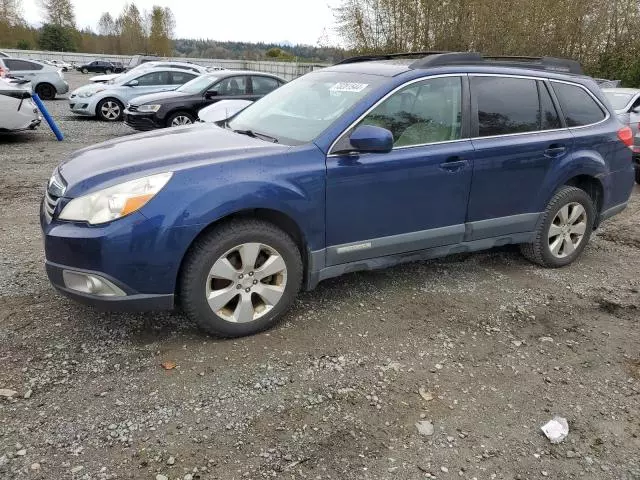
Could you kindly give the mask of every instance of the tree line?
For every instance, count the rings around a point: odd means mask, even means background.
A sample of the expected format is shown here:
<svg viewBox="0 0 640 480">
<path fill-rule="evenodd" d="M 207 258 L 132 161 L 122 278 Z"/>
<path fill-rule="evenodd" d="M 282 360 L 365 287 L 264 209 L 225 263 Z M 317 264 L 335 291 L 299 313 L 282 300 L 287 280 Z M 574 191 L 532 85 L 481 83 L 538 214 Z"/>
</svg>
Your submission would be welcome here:
<svg viewBox="0 0 640 480">
<path fill-rule="evenodd" d="M 577 59 L 592 76 L 620 79 L 628 86 L 640 86 L 640 0 L 484 0 L 343 0 L 336 12 L 337 29 L 348 48 L 361 53 L 423 51 L 477 51 L 492 55 L 537 56 L 554 56 Z"/>
<path fill-rule="evenodd" d="M 21 16 L 21 0 L 0 0 L 0 46 L 21 49 L 30 49 L 39 48 L 43 50 L 115 54 L 151 53 L 163 56 L 173 55 L 173 43 L 172 39 L 175 27 L 175 21 L 172 11 L 167 7 L 153 6 L 150 11 L 141 12 L 134 3 L 127 4 L 115 19 L 106 11 L 101 17 L 96 31 L 89 28 L 79 30 L 76 25 L 75 14 L 71 0 L 38 0 L 42 12 L 43 24 L 39 30 L 28 25 Z"/>
</svg>

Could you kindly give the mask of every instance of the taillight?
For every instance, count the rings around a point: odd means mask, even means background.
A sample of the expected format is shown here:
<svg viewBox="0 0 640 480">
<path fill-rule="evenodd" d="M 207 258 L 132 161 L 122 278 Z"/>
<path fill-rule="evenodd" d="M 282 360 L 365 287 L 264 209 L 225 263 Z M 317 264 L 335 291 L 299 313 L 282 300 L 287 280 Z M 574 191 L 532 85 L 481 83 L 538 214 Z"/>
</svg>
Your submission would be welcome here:
<svg viewBox="0 0 640 480">
<path fill-rule="evenodd" d="M 626 127 L 621 128 L 617 133 L 619 139 L 628 147 L 632 147 L 634 142 L 633 136 L 633 132 L 629 126 L 624 126 Z"/>
</svg>

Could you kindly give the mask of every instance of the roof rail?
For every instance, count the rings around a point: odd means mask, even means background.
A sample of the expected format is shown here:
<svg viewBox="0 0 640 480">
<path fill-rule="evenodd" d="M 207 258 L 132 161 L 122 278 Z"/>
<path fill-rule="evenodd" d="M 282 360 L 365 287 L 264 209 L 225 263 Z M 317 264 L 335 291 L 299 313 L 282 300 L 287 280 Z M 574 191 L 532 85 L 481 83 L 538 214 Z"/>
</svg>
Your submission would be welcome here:
<svg viewBox="0 0 640 480">
<path fill-rule="evenodd" d="M 490 64 L 502 66 L 536 69 L 576 74 L 581 75 L 583 71 L 580 64 L 577 61 L 552 57 L 507 56 L 484 56 L 476 52 L 448 52 L 440 54 L 428 56 L 412 63 L 409 68 L 416 69 L 450 65 L 473 64 Z"/>
<path fill-rule="evenodd" d="M 335 64 L 338 65 L 356 63 L 369 61 L 390 60 L 399 58 L 418 57 L 426 57 L 428 56 L 449 53 L 444 51 L 425 51 L 421 52 L 410 52 L 404 53 L 382 54 L 377 54 L 356 56 L 345 59 Z"/>
</svg>

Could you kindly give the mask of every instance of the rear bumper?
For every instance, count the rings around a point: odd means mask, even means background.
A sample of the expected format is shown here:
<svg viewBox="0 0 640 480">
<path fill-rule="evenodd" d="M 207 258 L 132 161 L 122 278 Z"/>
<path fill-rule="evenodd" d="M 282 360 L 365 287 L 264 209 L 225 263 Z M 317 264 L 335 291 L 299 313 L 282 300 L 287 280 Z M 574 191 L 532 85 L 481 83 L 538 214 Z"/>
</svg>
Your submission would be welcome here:
<svg viewBox="0 0 640 480">
<path fill-rule="evenodd" d="M 98 272 L 63 266 L 46 260 L 45 266 L 47 274 L 52 285 L 62 294 L 80 303 L 102 310 L 109 311 L 132 312 L 162 310 L 169 310 L 174 308 L 174 294 L 129 294 L 125 296 L 101 296 L 83 293 L 67 288 L 64 281 L 63 272 L 66 271 L 92 274 L 106 279 L 120 288 L 125 291 L 131 291 L 131 289 L 117 280 L 101 272 Z"/>
</svg>

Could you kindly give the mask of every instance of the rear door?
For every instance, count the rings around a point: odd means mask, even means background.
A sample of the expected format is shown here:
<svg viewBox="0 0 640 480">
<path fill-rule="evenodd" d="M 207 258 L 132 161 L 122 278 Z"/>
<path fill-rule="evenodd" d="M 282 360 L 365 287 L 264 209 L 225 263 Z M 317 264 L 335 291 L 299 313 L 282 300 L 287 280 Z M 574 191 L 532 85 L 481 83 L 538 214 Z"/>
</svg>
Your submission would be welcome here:
<svg viewBox="0 0 640 480">
<path fill-rule="evenodd" d="M 540 211 L 537 199 L 546 177 L 554 165 L 571 153 L 574 141 L 571 133 L 564 125 L 559 115 L 547 82 L 541 79 L 500 75 L 471 74 L 470 78 L 472 103 L 472 127 L 475 158 L 469 204 L 467 241 L 535 230 Z"/>
<path fill-rule="evenodd" d="M 172 72 L 168 71 L 154 71 L 142 75 L 137 78 L 138 85 L 131 88 L 135 91 L 135 95 L 130 96 L 131 99 L 136 96 L 172 90 L 178 87 L 172 84 Z"/>
</svg>

